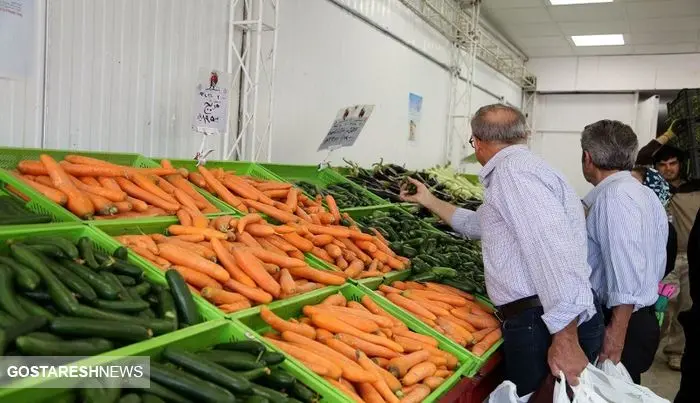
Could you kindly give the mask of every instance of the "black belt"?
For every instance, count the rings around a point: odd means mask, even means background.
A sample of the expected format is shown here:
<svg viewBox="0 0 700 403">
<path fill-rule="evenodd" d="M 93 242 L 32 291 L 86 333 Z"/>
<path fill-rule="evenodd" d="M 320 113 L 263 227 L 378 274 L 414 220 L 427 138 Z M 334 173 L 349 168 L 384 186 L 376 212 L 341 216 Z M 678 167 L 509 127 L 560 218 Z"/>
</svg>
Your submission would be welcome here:
<svg viewBox="0 0 700 403">
<path fill-rule="evenodd" d="M 502 322 L 510 318 L 517 316 L 526 310 L 539 307 L 542 307 L 541 301 L 537 295 L 524 298 L 508 303 L 498 307 L 497 316 Z"/>
</svg>

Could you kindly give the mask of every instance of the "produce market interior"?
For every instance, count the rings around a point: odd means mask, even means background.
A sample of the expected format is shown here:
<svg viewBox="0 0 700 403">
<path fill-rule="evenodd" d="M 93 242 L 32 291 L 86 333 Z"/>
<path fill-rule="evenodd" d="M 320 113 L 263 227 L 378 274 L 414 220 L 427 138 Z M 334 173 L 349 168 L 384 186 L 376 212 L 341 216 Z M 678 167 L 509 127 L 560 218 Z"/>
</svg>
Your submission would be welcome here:
<svg viewBox="0 0 700 403">
<path fill-rule="evenodd" d="M 0 0 L 0 402 L 154 403 L 163 402 L 389 402 L 393 403 L 648 402 L 696 402 L 690 383 L 697 375 L 700 313 L 694 302 L 700 259 L 700 0 L 105 0 Z M 119 374 L 81 370 L 119 368 Z M 49 368 L 40 374 L 28 370 L 39 365 Z"/>
</svg>

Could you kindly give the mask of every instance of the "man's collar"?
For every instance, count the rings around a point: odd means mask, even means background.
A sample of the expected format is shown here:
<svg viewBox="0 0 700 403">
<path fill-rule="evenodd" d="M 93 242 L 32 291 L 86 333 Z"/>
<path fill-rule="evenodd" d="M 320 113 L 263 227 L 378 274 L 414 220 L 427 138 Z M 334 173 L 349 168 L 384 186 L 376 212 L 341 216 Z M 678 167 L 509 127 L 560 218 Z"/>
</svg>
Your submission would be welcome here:
<svg viewBox="0 0 700 403">
<path fill-rule="evenodd" d="M 610 184 L 619 180 L 623 180 L 631 177 L 631 171 L 620 171 L 610 175 L 604 179 L 597 185 L 584 197 L 583 202 L 587 208 L 591 208 L 595 201 L 595 200 L 603 189 Z"/>
<path fill-rule="evenodd" d="M 489 183 L 489 177 L 492 172 L 496 167 L 502 161 L 512 154 L 520 152 L 524 150 L 528 150 L 527 145 L 517 144 L 515 145 L 511 145 L 504 148 L 499 151 L 484 165 L 479 174 L 481 182 L 487 187 Z"/>
</svg>

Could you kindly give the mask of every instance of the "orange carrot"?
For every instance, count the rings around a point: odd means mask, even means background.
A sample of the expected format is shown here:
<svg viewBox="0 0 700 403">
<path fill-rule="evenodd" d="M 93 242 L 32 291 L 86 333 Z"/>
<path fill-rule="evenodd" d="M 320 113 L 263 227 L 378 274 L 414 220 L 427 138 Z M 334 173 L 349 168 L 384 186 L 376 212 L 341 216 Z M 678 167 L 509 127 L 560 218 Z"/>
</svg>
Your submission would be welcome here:
<svg viewBox="0 0 700 403">
<path fill-rule="evenodd" d="M 150 204 L 170 212 L 176 212 L 179 208 L 179 204 L 166 201 L 143 189 L 127 179 L 119 177 L 115 178 L 115 179 L 124 192 L 125 192 L 130 196 L 144 201 Z"/>
<path fill-rule="evenodd" d="M 233 279 L 231 279 L 223 283 L 225 287 L 244 296 L 252 301 L 263 303 L 270 303 L 273 299 L 272 295 L 266 292 L 261 289 L 254 287 L 250 287 Z"/>
<path fill-rule="evenodd" d="M 297 189 L 293 188 L 291 188 L 287 194 L 286 197 L 285 203 L 288 207 L 294 211 L 297 209 L 298 205 L 298 193 Z"/>
<path fill-rule="evenodd" d="M 331 243 L 332 244 L 328 244 L 324 247 L 327 253 L 333 258 L 338 258 L 342 256 L 342 250 L 337 246 Z"/>
<path fill-rule="evenodd" d="M 311 252 L 314 247 L 311 241 L 303 238 L 296 233 L 289 233 L 287 234 L 283 234 L 282 237 L 283 239 L 298 249 L 303 252 Z"/>
<path fill-rule="evenodd" d="M 445 302 L 456 307 L 458 307 L 466 305 L 467 301 L 463 298 L 459 296 L 452 294 L 427 290 L 408 290 L 404 291 L 403 295 L 407 296 L 410 294 L 429 299 L 438 301 Z"/>
<path fill-rule="evenodd" d="M 111 215 L 117 213 L 118 211 L 113 202 L 101 196 L 94 194 L 90 192 L 84 192 L 84 195 L 89 199 L 93 206 L 95 212 L 101 215 Z"/>
<path fill-rule="evenodd" d="M 480 342 L 483 338 L 494 330 L 494 328 L 485 328 L 478 331 L 473 332 L 472 334 L 474 338 L 474 342 L 476 343 Z"/>
<path fill-rule="evenodd" d="M 65 193 L 61 191 L 45 185 L 41 183 L 33 181 L 23 177 L 22 180 L 40 193 L 59 205 L 65 205 L 68 199 Z"/>
<path fill-rule="evenodd" d="M 334 294 L 333 294 L 325 298 L 319 305 L 324 306 L 345 306 L 347 302 L 347 300 L 343 294 L 339 292 Z"/>
<path fill-rule="evenodd" d="M 414 388 L 409 392 L 405 393 L 404 397 L 401 399 L 401 403 L 418 403 L 423 402 L 425 398 L 429 396 L 431 392 L 431 388 L 424 384 L 414 384 L 415 388 Z"/>
<path fill-rule="evenodd" d="M 345 283 L 345 279 L 339 275 L 333 272 L 316 269 L 306 266 L 297 266 L 293 267 L 286 267 L 293 276 L 311 280 L 311 281 L 327 285 L 341 285 Z"/>
<path fill-rule="evenodd" d="M 358 391 L 362 400 L 366 403 L 385 403 L 385 401 L 381 394 L 377 391 L 371 383 L 360 383 L 356 386 L 358 386 Z"/>
<path fill-rule="evenodd" d="M 423 362 L 427 361 L 431 354 L 426 350 L 421 350 L 405 355 L 395 357 L 390 359 L 389 365 L 387 366 L 387 370 L 400 379 L 405 376 L 411 368 Z"/>
<path fill-rule="evenodd" d="M 168 232 L 172 235 L 186 235 L 199 234 L 204 235 L 205 239 L 220 239 L 225 240 L 228 238 L 226 234 L 209 228 L 199 228 L 191 226 L 187 226 L 174 224 L 168 227 Z"/>
<path fill-rule="evenodd" d="M 297 359 L 315 363 L 320 365 L 328 369 L 327 376 L 337 379 L 342 375 L 342 369 L 333 362 L 326 358 L 307 349 L 294 344 L 278 340 L 270 340 L 268 341 L 286 353 Z"/>
<path fill-rule="evenodd" d="M 217 288 L 203 287 L 201 290 L 201 296 L 208 300 L 210 302 L 217 305 L 230 304 L 242 301 L 249 301 L 246 297 L 240 294 L 227 291 Z"/>
<path fill-rule="evenodd" d="M 427 289 L 439 292 L 445 292 L 459 296 L 472 301 L 475 299 L 473 295 L 453 287 L 437 283 L 427 282 L 426 281 L 425 285 Z"/>
<path fill-rule="evenodd" d="M 193 185 L 181 176 L 179 175 L 170 175 L 165 177 L 172 185 L 186 194 L 192 199 L 193 199 L 198 209 L 204 209 L 208 207 L 213 207 L 213 205 L 202 196 L 199 192 L 194 189 Z M 181 204 L 186 205 L 182 200 L 178 200 Z"/>
<path fill-rule="evenodd" d="M 206 188 L 209 186 L 208 185 L 202 174 L 197 172 L 190 172 L 188 175 L 189 182 L 190 181 L 196 185 L 201 188 Z"/>
<path fill-rule="evenodd" d="M 501 339 L 501 331 L 499 327 L 485 336 L 481 341 L 474 345 L 472 349 L 472 353 L 478 357 L 482 356 L 487 351 L 499 340 Z"/>
<path fill-rule="evenodd" d="M 296 293 L 296 285 L 291 275 L 287 269 L 282 269 L 280 272 L 280 285 L 283 293 L 289 295 Z"/>
<path fill-rule="evenodd" d="M 334 263 L 333 259 L 324 249 L 314 246 L 311 251 L 310 253 L 317 257 L 318 258 L 328 263 Z"/>
<path fill-rule="evenodd" d="M 208 170 L 203 166 L 199 165 L 197 168 L 199 172 L 205 180 L 207 185 L 213 189 L 214 193 L 225 202 L 236 208 L 240 210 L 245 211 L 245 207 L 239 198 L 235 196 Z"/>
<path fill-rule="evenodd" d="M 365 353 L 361 351 L 357 351 L 357 361 L 363 369 L 378 379 L 370 384 L 377 390 L 383 399 L 385 401 L 389 403 L 400 403 L 398 398 L 391 389 L 384 378 L 381 374 L 377 365 L 367 357 Z"/>
<path fill-rule="evenodd" d="M 331 214 L 333 214 L 334 218 L 335 218 L 335 222 L 340 222 L 341 220 L 341 216 L 337 205 L 335 200 L 331 194 L 327 195 L 325 199 Z"/>
<path fill-rule="evenodd" d="M 468 322 L 476 328 L 476 329 L 493 328 L 499 327 L 500 325 L 497 319 L 491 316 L 479 315 L 473 314 L 471 313 L 465 314 L 460 310 L 454 309 L 450 312 L 457 318 L 462 319 Z"/>
<path fill-rule="evenodd" d="M 126 200 L 127 194 L 120 190 L 114 190 L 102 187 L 98 184 L 97 186 L 89 185 L 78 179 L 74 177 L 70 176 L 71 179 L 76 187 L 80 190 L 84 192 L 89 192 L 98 195 L 107 199 L 111 201 L 122 201 Z"/>
<path fill-rule="evenodd" d="M 186 226 L 191 226 L 192 224 L 192 218 L 187 211 L 187 210 L 180 208 L 176 213 L 176 215 L 181 225 Z"/>
<path fill-rule="evenodd" d="M 159 246 L 160 256 L 165 259 L 176 265 L 182 265 L 191 268 L 207 275 L 222 283 L 228 280 L 230 277 L 229 273 L 223 268 L 217 264 L 210 261 L 192 252 L 183 249 L 174 244 L 168 243 L 164 243 Z"/>
<path fill-rule="evenodd" d="M 325 310 L 321 307 L 311 305 L 307 305 L 303 309 L 304 314 L 313 318 L 314 315 L 319 314 L 330 314 L 341 320 L 348 325 L 367 333 L 374 333 L 378 331 L 379 327 L 376 322 L 362 317 L 350 314 L 346 312 L 334 310 L 333 311 Z"/>
<path fill-rule="evenodd" d="M 386 298 L 402 308 L 403 308 L 410 312 L 424 317 L 434 321 L 437 317 L 431 312 L 419 304 L 401 295 L 392 293 L 386 295 Z"/>
<path fill-rule="evenodd" d="M 199 210 L 197 204 L 193 198 L 182 190 L 178 188 L 173 186 L 173 195 L 177 202 L 184 206 L 188 207 L 192 209 Z M 166 181 L 160 181 L 163 183 L 170 183 Z"/>
<path fill-rule="evenodd" d="M 239 249 L 232 250 L 232 254 L 238 267 L 245 273 L 261 288 L 275 297 L 279 297 L 281 290 L 280 284 L 267 272 L 258 258 L 247 250 Z"/>
<path fill-rule="evenodd" d="M 211 288 L 221 288 L 221 284 L 214 279 L 207 275 L 203 273 L 193 269 L 179 265 L 174 265 L 170 268 L 179 272 L 183 277 L 187 283 L 192 285 L 198 288 L 210 287 Z"/>
<path fill-rule="evenodd" d="M 260 318 L 274 329 L 281 333 L 285 331 L 291 331 L 314 340 L 316 336 L 316 330 L 312 327 L 308 325 L 297 323 L 297 324 L 286 321 L 279 317 L 266 306 L 260 306 Z"/>
<path fill-rule="evenodd" d="M 260 215 L 256 214 L 248 214 L 238 220 L 237 227 L 237 232 L 240 233 L 244 232 L 247 225 L 250 224 L 264 221 L 262 217 Z"/>
<path fill-rule="evenodd" d="M 403 352 L 403 348 L 399 344 L 381 336 L 366 333 L 356 328 L 345 323 L 332 315 L 323 313 L 315 314 L 311 319 L 314 325 L 325 329 L 334 333 L 344 333 L 350 336 L 354 336 L 368 342 L 385 347 L 399 353 Z"/>
<path fill-rule="evenodd" d="M 324 234 L 326 235 L 315 235 L 312 239 L 312 243 L 316 246 L 320 247 L 325 246 L 332 243 L 334 238 L 330 235 Z"/>
<path fill-rule="evenodd" d="M 340 238 L 339 241 L 347 248 L 357 255 L 357 257 L 361 259 L 365 264 L 370 264 L 373 259 L 357 247 L 357 245 L 349 239 L 345 238 Z"/>
<path fill-rule="evenodd" d="M 122 213 L 131 211 L 133 207 L 133 206 L 130 202 L 126 201 L 121 201 L 123 202 L 117 202 L 113 203 L 113 204 L 117 210 L 118 213 Z"/>
<path fill-rule="evenodd" d="M 373 242 L 369 241 L 363 241 L 359 240 L 355 242 L 358 247 L 363 250 L 367 252 L 372 253 L 376 252 L 378 249 L 376 245 Z"/>
<path fill-rule="evenodd" d="M 404 337 L 411 338 L 420 342 L 423 344 L 430 345 L 436 348 L 439 346 L 437 340 L 431 337 L 416 333 L 411 331 L 406 328 L 399 327 L 395 327 L 391 330 L 393 330 L 394 334 L 403 336 Z"/>
<path fill-rule="evenodd" d="M 360 275 L 360 274 L 364 269 L 364 264 L 361 260 L 357 259 L 355 259 L 349 264 L 347 269 L 344 270 L 345 274 L 350 278 L 355 278 Z"/>
<path fill-rule="evenodd" d="M 90 219 L 95 213 L 93 205 L 89 198 L 78 189 L 73 183 L 70 178 L 61 165 L 56 162 L 53 158 L 43 153 L 40 157 L 41 163 L 45 166 L 46 170 L 54 185 L 54 187 L 66 195 L 67 199 L 66 207 L 72 212 L 82 219 Z"/>
<path fill-rule="evenodd" d="M 264 262 L 274 264 L 284 268 L 306 266 L 306 263 L 302 260 L 295 259 L 284 255 L 280 255 L 269 251 L 262 248 L 251 248 L 250 251 L 251 253 Z"/>
<path fill-rule="evenodd" d="M 275 235 L 275 230 L 270 226 L 266 224 L 249 224 L 246 228 L 246 232 L 254 236 L 259 237 L 265 237 Z"/>
<path fill-rule="evenodd" d="M 342 383 L 332 378 L 326 377 L 325 379 L 330 383 L 341 391 L 355 402 L 358 403 L 368 403 L 359 396 L 354 388 L 351 389 L 346 383 Z"/>
<path fill-rule="evenodd" d="M 247 300 L 241 300 L 233 303 L 218 305 L 217 308 L 227 314 L 236 312 L 241 310 L 246 309 L 251 307 L 251 302 Z"/>
<path fill-rule="evenodd" d="M 211 239 L 211 245 L 220 263 L 228 272 L 232 278 L 249 287 L 256 287 L 256 283 L 237 265 L 235 259 L 218 239 Z"/>
<path fill-rule="evenodd" d="M 287 197 L 290 191 L 291 190 L 285 189 L 275 189 L 273 190 L 267 190 L 262 192 L 264 195 L 270 198 L 274 199 L 278 199 Z M 296 205 L 293 206 L 296 208 Z"/>
</svg>

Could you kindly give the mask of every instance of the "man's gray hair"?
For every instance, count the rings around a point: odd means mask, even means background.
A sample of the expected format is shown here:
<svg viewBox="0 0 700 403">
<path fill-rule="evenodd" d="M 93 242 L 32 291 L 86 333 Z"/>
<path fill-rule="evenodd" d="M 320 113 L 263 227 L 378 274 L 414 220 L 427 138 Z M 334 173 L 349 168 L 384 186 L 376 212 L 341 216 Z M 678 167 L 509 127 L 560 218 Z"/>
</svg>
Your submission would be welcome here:
<svg viewBox="0 0 700 403">
<path fill-rule="evenodd" d="M 476 113 L 471 122 L 472 134 L 477 138 L 483 141 L 490 141 L 510 144 L 525 143 L 529 134 L 526 119 L 522 112 L 516 108 L 507 105 L 499 104 L 493 104 L 481 107 Z"/>
<path fill-rule="evenodd" d="M 631 170 L 634 166 L 636 158 L 638 146 L 638 139 L 632 128 L 628 125 L 616 120 L 601 120 L 585 127 L 582 133 L 581 142 L 582 151 L 590 153 L 593 164 L 600 169 L 611 170 Z"/>
</svg>

